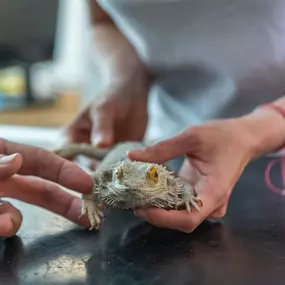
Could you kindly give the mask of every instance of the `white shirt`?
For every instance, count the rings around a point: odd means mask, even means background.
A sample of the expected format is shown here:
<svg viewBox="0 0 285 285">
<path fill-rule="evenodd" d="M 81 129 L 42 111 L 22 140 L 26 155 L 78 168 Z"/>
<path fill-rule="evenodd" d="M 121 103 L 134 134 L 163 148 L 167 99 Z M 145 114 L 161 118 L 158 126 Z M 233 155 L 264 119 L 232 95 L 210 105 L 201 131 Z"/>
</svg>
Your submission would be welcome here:
<svg viewBox="0 0 285 285">
<path fill-rule="evenodd" d="M 159 140 L 173 135 L 186 127 L 204 122 L 211 119 L 240 116 L 249 112 L 260 104 L 273 100 L 285 94 L 285 0 L 98 0 L 99 3 L 113 19 L 118 27 L 133 45 L 137 51 L 142 61 L 150 72 L 156 75 L 157 79 L 150 93 L 149 108 L 150 121 L 147 136 L 150 140 Z"/>
</svg>

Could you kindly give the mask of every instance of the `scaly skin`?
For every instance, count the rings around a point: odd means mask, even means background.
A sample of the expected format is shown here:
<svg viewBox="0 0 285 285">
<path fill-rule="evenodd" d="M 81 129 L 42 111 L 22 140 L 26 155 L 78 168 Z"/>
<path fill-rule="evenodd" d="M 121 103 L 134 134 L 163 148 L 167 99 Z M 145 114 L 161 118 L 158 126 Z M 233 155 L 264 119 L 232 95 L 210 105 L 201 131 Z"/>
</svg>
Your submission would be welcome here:
<svg viewBox="0 0 285 285">
<path fill-rule="evenodd" d="M 198 201 L 202 202 L 191 185 L 183 183 L 173 172 L 167 169 L 165 165 L 160 165 L 155 163 L 151 163 L 132 161 L 127 158 L 127 151 L 144 145 L 139 142 L 127 142 L 119 144 L 108 150 L 102 149 L 86 144 L 69 144 L 53 152 L 63 157 L 74 157 L 78 155 L 83 155 L 94 158 L 100 161 L 99 165 L 95 171 L 90 173 L 91 176 L 94 180 L 94 187 L 90 194 L 82 194 L 82 216 L 87 215 L 91 225 L 90 230 L 99 228 L 101 221 L 104 216 L 102 209 L 102 204 L 121 209 L 130 209 L 150 207 L 157 207 L 165 209 L 186 209 L 187 213 L 191 213 L 191 206 L 200 212 Z"/>
</svg>

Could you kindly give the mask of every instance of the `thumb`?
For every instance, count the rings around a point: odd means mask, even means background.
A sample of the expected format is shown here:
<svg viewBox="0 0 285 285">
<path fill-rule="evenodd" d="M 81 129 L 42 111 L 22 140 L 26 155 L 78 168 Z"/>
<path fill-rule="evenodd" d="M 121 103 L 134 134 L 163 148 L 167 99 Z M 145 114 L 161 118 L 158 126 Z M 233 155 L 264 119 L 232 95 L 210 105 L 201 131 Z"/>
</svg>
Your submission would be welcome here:
<svg viewBox="0 0 285 285">
<path fill-rule="evenodd" d="M 9 155 L 0 155 L 0 180 L 3 180 L 8 178 L 18 172 L 18 171 L 22 165 L 22 157 L 20 154 L 16 153 L 15 154 Z"/>
<path fill-rule="evenodd" d="M 186 130 L 173 137 L 154 144 L 149 146 L 144 147 L 137 149 L 130 150 L 128 153 L 128 157 L 133 160 L 153 162 L 162 163 L 166 161 L 171 160 L 185 154 L 193 149 L 196 144 L 195 136 L 188 130 Z"/>
<path fill-rule="evenodd" d="M 102 147 L 108 147 L 112 145 L 114 140 L 114 120 L 113 113 L 108 111 L 104 109 L 97 109 L 92 112 L 91 119 L 92 123 L 91 138 L 91 143 L 97 146 Z"/>
</svg>

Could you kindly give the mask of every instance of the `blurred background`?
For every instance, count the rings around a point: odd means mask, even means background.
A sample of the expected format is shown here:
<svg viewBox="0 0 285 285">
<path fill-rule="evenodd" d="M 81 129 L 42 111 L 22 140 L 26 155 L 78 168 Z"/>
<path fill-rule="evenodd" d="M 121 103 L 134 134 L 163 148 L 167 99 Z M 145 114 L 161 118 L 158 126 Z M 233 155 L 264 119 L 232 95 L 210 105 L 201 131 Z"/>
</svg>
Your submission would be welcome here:
<svg viewBox="0 0 285 285">
<path fill-rule="evenodd" d="M 96 94 L 100 88 L 100 82 L 96 69 L 92 66 L 91 51 L 90 19 L 87 0 L 0 0 L 0 137 L 19 142 L 27 143 L 44 147 L 52 147 L 59 142 L 61 128 L 71 121 L 74 117 Z"/>
</svg>

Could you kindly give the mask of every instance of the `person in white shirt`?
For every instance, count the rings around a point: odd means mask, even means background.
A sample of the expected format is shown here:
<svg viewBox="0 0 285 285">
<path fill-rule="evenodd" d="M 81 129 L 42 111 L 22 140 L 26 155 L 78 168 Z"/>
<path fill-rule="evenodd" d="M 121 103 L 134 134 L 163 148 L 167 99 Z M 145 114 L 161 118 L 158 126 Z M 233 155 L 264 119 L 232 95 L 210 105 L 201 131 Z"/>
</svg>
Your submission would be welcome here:
<svg viewBox="0 0 285 285">
<path fill-rule="evenodd" d="M 235 185 L 244 169 L 253 159 L 282 148 L 285 143 L 285 42 L 285 1 L 281 0 L 139 0 L 89 0 L 93 24 L 94 51 L 94 61 L 101 73 L 103 81 L 103 89 L 90 105 L 66 128 L 70 142 L 88 142 L 101 146 L 110 146 L 120 141 L 143 139 L 152 143 L 146 149 L 130 152 L 130 158 L 141 160 L 150 160 L 158 162 L 186 156 L 179 172 L 180 176 L 193 184 L 203 201 L 203 209 L 190 215 L 183 211 L 165 211 L 157 209 L 137 210 L 136 214 L 154 225 L 191 232 L 206 218 L 220 218 L 226 214 L 228 200 Z M 266 108 L 258 108 L 266 103 L 272 103 Z"/>
</svg>

